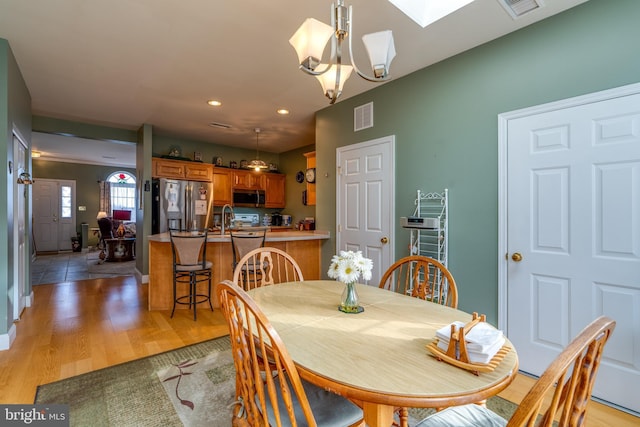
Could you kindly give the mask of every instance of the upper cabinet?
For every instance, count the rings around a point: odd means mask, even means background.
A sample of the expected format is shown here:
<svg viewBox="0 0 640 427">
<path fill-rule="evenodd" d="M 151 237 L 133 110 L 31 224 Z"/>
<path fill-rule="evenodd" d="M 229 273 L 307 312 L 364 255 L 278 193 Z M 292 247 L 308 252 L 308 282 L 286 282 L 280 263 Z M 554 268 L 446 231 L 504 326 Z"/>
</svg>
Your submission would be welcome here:
<svg viewBox="0 0 640 427">
<path fill-rule="evenodd" d="M 226 204 L 232 204 L 232 170 L 218 167 L 214 167 L 213 172 L 213 182 L 214 206 L 223 206 Z"/>
<path fill-rule="evenodd" d="M 213 165 L 204 163 L 176 160 L 157 158 L 152 158 L 152 176 L 155 178 L 169 178 L 207 182 L 211 182 L 213 178 Z"/>
<path fill-rule="evenodd" d="M 306 153 L 304 155 L 307 161 L 307 169 L 305 173 L 306 187 L 306 205 L 316 205 L 316 153 L 315 151 Z"/>
<path fill-rule="evenodd" d="M 265 174 L 265 208 L 284 208 L 286 203 L 285 196 L 285 187 L 286 175 L 280 174 Z"/>
<path fill-rule="evenodd" d="M 260 190 L 265 190 L 265 172 L 257 172 L 246 170 L 239 170 L 235 169 L 237 170 L 233 170 L 233 180 L 232 187 L 235 189 Z"/>
</svg>

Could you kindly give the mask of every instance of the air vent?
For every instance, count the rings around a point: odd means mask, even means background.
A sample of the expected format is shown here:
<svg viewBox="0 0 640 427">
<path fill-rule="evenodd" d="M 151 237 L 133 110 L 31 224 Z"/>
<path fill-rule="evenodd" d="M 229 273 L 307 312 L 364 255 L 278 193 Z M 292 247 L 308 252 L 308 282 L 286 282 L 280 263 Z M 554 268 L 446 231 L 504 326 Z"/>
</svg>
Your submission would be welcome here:
<svg viewBox="0 0 640 427">
<path fill-rule="evenodd" d="M 543 0 L 499 0 L 499 2 L 505 9 L 513 19 L 519 18 L 528 13 L 532 11 L 540 8 L 544 6 Z"/>
<path fill-rule="evenodd" d="M 373 102 L 354 108 L 354 131 L 359 131 L 364 129 L 373 127 Z"/>
<path fill-rule="evenodd" d="M 232 128 L 232 125 L 221 123 L 216 122 L 212 122 L 208 124 L 210 125 L 208 126 L 221 128 L 228 129 Z"/>
</svg>

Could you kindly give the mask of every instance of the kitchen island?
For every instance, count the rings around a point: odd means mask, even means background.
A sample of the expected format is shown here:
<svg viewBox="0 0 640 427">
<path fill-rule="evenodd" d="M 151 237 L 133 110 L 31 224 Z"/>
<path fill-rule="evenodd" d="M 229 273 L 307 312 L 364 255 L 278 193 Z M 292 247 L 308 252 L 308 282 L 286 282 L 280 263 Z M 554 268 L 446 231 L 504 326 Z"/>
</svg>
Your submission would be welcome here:
<svg viewBox="0 0 640 427">
<path fill-rule="evenodd" d="M 149 263 L 148 306 L 149 310 L 171 310 L 173 303 L 173 262 L 169 232 L 149 236 Z M 270 231 L 266 233 L 265 246 L 272 246 L 283 250 L 295 258 L 301 269 L 305 280 L 316 280 L 321 278 L 320 251 L 322 242 L 330 237 L 329 232 L 323 231 Z M 230 236 L 210 233 L 207 240 L 207 259 L 213 263 L 212 282 L 212 298 L 214 302 L 214 307 L 220 307 L 213 291 L 213 286 L 220 281 L 233 278 L 233 257 Z M 176 310 L 189 307 L 177 305 Z"/>
</svg>

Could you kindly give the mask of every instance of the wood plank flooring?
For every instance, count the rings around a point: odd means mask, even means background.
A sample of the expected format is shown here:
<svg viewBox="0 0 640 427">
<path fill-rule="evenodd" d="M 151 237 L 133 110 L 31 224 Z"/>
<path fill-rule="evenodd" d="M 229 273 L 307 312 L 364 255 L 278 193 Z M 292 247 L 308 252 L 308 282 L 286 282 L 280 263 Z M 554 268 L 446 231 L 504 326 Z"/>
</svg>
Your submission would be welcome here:
<svg viewBox="0 0 640 427">
<path fill-rule="evenodd" d="M 198 320 L 194 322 L 189 310 L 178 310 L 172 319 L 169 311 L 147 311 L 147 285 L 138 284 L 133 276 L 107 279 L 81 280 L 56 284 L 34 286 L 34 305 L 24 311 L 21 320 L 16 322 L 17 337 L 10 350 L 0 351 L 0 403 L 33 403 L 37 386 L 83 373 L 159 353 L 227 334 L 227 329 L 219 309 L 212 312 L 203 305 L 198 311 Z M 586 427 L 628 427 L 640 425 L 640 418 L 591 401 Z M 503 398 L 516 402 L 520 401 L 535 380 L 519 374 L 513 384 L 500 394 Z"/>
</svg>

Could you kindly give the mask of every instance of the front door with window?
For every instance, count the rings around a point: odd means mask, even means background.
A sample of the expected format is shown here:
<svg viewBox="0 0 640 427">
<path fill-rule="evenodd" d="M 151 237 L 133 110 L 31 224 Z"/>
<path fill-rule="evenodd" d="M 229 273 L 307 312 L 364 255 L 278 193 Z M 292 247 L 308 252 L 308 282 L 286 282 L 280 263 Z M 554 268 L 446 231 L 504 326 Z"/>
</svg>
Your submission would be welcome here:
<svg viewBox="0 0 640 427">
<path fill-rule="evenodd" d="M 64 250 L 71 250 L 71 238 L 76 236 L 75 199 L 75 181 L 65 180 L 35 179 L 33 187 L 33 230 L 36 252 L 54 252 Z"/>
</svg>

